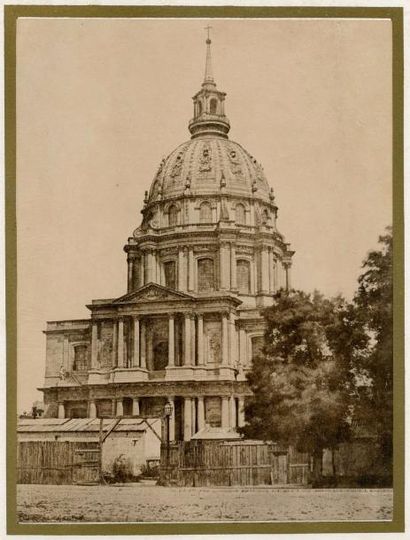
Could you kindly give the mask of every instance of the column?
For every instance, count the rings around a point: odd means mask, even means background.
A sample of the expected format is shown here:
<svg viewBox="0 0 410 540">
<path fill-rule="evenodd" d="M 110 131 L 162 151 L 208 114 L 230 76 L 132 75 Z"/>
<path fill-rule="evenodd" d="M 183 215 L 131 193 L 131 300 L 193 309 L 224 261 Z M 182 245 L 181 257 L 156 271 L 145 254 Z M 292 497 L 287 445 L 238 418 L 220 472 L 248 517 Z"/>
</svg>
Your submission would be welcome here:
<svg viewBox="0 0 410 540">
<path fill-rule="evenodd" d="M 155 282 L 159 284 L 161 283 L 161 266 L 160 255 L 158 251 L 155 252 L 156 268 L 156 277 Z"/>
<path fill-rule="evenodd" d="M 269 268 L 269 292 L 273 293 L 274 289 L 274 276 L 273 271 L 274 273 L 273 253 L 272 248 L 269 248 L 268 252 Z"/>
<path fill-rule="evenodd" d="M 268 293 L 269 287 L 269 264 L 267 247 L 263 246 L 261 249 L 260 258 L 260 262 L 261 268 L 260 266 L 261 277 L 260 292 Z"/>
<path fill-rule="evenodd" d="M 190 319 L 191 323 L 191 363 L 192 365 L 196 365 L 196 331 L 195 316 L 191 315 Z"/>
<path fill-rule="evenodd" d="M 192 411 L 191 420 L 191 435 L 194 435 L 196 432 L 196 400 L 197 399 L 193 398 L 191 400 Z"/>
<path fill-rule="evenodd" d="M 244 401 L 244 397 L 239 397 L 238 402 L 238 427 L 243 427 L 245 424 L 245 413 L 244 409 L 245 405 Z"/>
<path fill-rule="evenodd" d="M 289 263 L 285 263 L 287 264 L 284 264 L 285 272 L 285 278 L 286 286 L 286 290 L 290 290 L 291 288 L 291 266 Z"/>
<path fill-rule="evenodd" d="M 184 331 L 185 332 L 184 339 L 184 365 L 188 366 L 191 365 L 191 327 L 190 314 L 185 314 L 185 318 Z"/>
<path fill-rule="evenodd" d="M 146 361 L 147 369 L 151 371 L 153 368 L 153 328 L 152 324 L 150 324 L 146 326 Z"/>
<path fill-rule="evenodd" d="M 139 416 L 140 414 L 140 402 L 139 398 L 133 398 L 132 414 L 135 416 Z"/>
<path fill-rule="evenodd" d="M 122 397 L 121 399 L 117 399 L 116 404 L 116 416 L 118 417 L 123 416 L 123 404 Z"/>
<path fill-rule="evenodd" d="M 96 370 L 99 366 L 98 365 L 98 324 L 96 321 L 92 321 L 92 327 L 91 348 L 91 368 Z"/>
<path fill-rule="evenodd" d="M 146 369 L 146 322 L 143 318 L 140 323 L 140 367 L 144 369 Z"/>
<path fill-rule="evenodd" d="M 237 278 L 236 257 L 236 250 L 235 246 L 232 242 L 231 244 L 230 257 L 231 271 L 230 269 L 231 279 L 231 290 L 236 290 L 237 288 Z"/>
<path fill-rule="evenodd" d="M 247 348 L 246 333 L 246 332 L 244 328 L 240 328 L 239 331 L 239 347 L 240 365 L 243 367 L 247 365 L 246 346 Z"/>
<path fill-rule="evenodd" d="M 198 337 L 197 341 L 198 347 L 197 357 L 198 361 L 198 365 L 203 365 L 204 363 L 204 350 L 203 329 L 203 315 L 198 313 L 197 318 L 197 329 Z"/>
<path fill-rule="evenodd" d="M 64 403 L 60 402 L 59 404 L 58 402 L 58 418 L 60 419 L 64 419 L 65 417 L 65 408 Z"/>
<path fill-rule="evenodd" d="M 238 355 L 237 336 L 235 322 L 235 315 L 232 311 L 229 316 L 230 337 L 229 342 L 230 340 L 229 355 L 229 365 L 234 366 L 238 361 Z"/>
<path fill-rule="evenodd" d="M 133 349 L 132 366 L 135 367 L 139 367 L 140 363 L 140 322 L 138 317 L 134 317 L 133 320 L 133 331 L 134 329 L 133 336 Z"/>
<path fill-rule="evenodd" d="M 145 284 L 146 284 L 153 281 L 153 254 L 152 250 L 148 250 L 146 253 L 145 258 Z"/>
<path fill-rule="evenodd" d="M 231 395 L 229 399 L 229 406 L 230 412 L 229 410 L 230 418 L 230 427 L 235 428 L 236 428 L 236 401 L 233 395 Z"/>
<path fill-rule="evenodd" d="M 225 312 L 222 315 L 222 365 L 227 365 L 229 364 L 228 335 L 228 316 Z"/>
<path fill-rule="evenodd" d="M 112 350 L 112 368 L 116 367 L 117 363 L 117 323 L 114 319 L 113 322 L 113 331 Z"/>
<path fill-rule="evenodd" d="M 174 441 L 175 439 L 175 401 L 173 396 L 167 398 L 169 402 L 172 406 L 172 412 L 170 416 L 169 423 L 169 435 L 170 441 Z"/>
<path fill-rule="evenodd" d="M 115 416 L 116 412 L 116 399 L 113 398 L 111 401 L 111 415 L 114 416 Z"/>
<path fill-rule="evenodd" d="M 94 400 L 91 400 L 89 403 L 89 418 L 95 418 L 97 417 L 97 413 L 96 404 Z"/>
<path fill-rule="evenodd" d="M 186 275 L 185 260 L 184 248 L 180 248 L 178 251 L 178 289 L 185 292 L 187 283 L 186 279 Z"/>
<path fill-rule="evenodd" d="M 173 367 L 175 364 L 175 333 L 174 314 L 170 314 L 169 317 L 169 324 L 168 347 L 168 367 Z"/>
<path fill-rule="evenodd" d="M 120 368 L 124 367 L 124 323 L 123 319 L 119 319 L 118 322 L 118 331 L 117 352 L 117 366 Z"/>
<path fill-rule="evenodd" d="M 225 396 L 224 395 L 221 399 L 222 403 L 221 404 L 221 422 L 222 428 L 229 428 L 229 397 Z"/>
<path fill-rule="evenodd" d="M 228 249 L 226 243 L 221 243 L 219 251 L 220 251 L 220 289 L 229 289 L 229 270 Z"/>
<path fill-rule="evenodd" d="M 205 414 L 204 397 L 199 395 L 198 400 L 197 418 L 198 422 L 198 431 L 199 431 L 204 428 L 205 428 Z"/>
<path fill-rule="evenodd" d="M 194 288 L 194 258 L 193 249 L 194 248 L 190 247 L 188 253 L 188 290 L 193 292 Z"/>
<path fill-rule="evenodd" d="M 191 398 L 187 396 L 184 400 L 184 441 L 189 441 L 191 438 L 191 431 L 192 417 L 191 419 L 192 411 Z"/>
<path fill-rule="evenodd" d="M 276 258 L 275 260 L 274 273 L 275 291 L 276 292 L 280 289 L 279 276 L 279 270 L 278 265 L 279 267 L 279 262 Z"/>
<path fill-rule="evenodd" d="M 140 260 L 139 265 L 140 265 L 139 272 L 139 286 L 142 287 L 145 283 L 145 256 L 143 252 L 141 252 Z"/>
<path fill-rule="evenodd" d="M 163 286 L 167 285 L 166 284 L 165 277 L 165 273 L 164 264 L 161 264 L 160 262 L 160 284 Z"/>
<path fill-rule="evenodd" d="M 127 276 L 128 288 L 128 292 L 132 291 L 133 285 L 133 271 L 134 257 L 130 257 L 130 255 L 129 254 L 127 258 L 128 272 Z"/>
</svg>

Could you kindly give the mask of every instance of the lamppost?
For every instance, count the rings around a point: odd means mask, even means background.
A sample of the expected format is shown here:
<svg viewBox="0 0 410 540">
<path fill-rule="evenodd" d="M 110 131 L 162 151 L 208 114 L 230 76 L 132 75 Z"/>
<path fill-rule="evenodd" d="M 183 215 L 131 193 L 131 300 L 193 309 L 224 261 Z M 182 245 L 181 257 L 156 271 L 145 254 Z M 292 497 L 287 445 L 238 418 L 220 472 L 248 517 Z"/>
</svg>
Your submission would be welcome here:
<svg viewBox="0 0 410 540">
<path fill-rule="evenodd" d="M 169 465 L 170 442 L 170 415 L 171 417 L 173 411 L 173 407 L 171 403 L 167 402 L 165 405 L 164 410 L 164 414 L 166 422 L 166 466 L 168 469 Z"/>
</svg>

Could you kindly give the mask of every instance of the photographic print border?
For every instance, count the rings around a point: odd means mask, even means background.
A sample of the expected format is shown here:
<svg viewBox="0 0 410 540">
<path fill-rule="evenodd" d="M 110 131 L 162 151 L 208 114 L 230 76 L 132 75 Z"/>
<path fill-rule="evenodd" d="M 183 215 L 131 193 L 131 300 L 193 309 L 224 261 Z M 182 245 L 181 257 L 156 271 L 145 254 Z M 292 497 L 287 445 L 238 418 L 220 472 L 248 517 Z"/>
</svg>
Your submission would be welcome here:
<svg viewBox="0 0 410 540">
<path fill-rule="evenodd" d="M 131 6 L 88 5 L 84 6 L 9 5 L 4 7 L 5 57 L 5 158 L 6 296 L 7 360 L 7 533 L 12 534 L 72 535 L 177 534 L 333 533 L 374 532 L 399 532 L 404 530 L 404 216 L 403 169 L 403 8 L 363 7 L 251 7 Z M 392 27 L 393 143 L 393 179 L 394 291 L 393 295 L 394 327 L 394 426 L 393 520 L 384 522 L 300 522 L 278 523 L 274 522 L 234 523 L 147 523 L 21 524 L 17 522 L 16 493 L 17 345 L 17 238 L 16 215 L 16 38 L 17 20 L 22 17 L 118 18 L 322 18 L 390 19 Z"/>
</svg>

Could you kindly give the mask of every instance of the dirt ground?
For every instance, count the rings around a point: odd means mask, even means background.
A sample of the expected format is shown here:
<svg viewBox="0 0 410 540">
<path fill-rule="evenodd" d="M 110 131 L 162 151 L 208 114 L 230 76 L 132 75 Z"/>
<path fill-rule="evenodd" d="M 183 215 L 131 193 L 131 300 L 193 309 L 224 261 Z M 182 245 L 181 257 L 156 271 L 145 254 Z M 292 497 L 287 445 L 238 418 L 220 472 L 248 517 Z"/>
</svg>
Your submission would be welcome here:
<svg viewBox="0 0 410 540">
<path fill-rule="evenodd" d="M 393 490 L 385 489 L 352 490 L 348 489 L 321 490 L 301 489 L 282 489 L 266 487 L 255 488 L 179 488 L 138 484 L 125 484 L 127 485 L 84 486 L 18 485 L 17 504 L 19 522 L 165 522 L 180 521 L 184 522 L 207 521 L 299 521 L 318 520 L 327 521 L 358 520 L 388 520 L 392 518 Z"/>
</svg>

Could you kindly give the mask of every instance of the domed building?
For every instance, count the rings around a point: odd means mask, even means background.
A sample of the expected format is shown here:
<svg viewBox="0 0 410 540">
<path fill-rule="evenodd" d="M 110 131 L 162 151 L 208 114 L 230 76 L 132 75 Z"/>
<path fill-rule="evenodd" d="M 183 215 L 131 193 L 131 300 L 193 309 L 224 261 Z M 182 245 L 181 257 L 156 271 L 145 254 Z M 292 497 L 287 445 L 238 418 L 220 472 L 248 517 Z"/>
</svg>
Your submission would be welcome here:
<svg viewBox="0 0 410 540">
<path fill-rule="evenodd" d="M 204 82 L 193 98 L 193 117 L 188 126 L 191 138 L 177 147 L 160 164 L 144 202 L 142 223 L 133 233 L 124 249 L 127 254 L 127 292 L 121 298 L 94 300 L 89 306 L 92 319 L 49 322 L 47 326 L 47 362 L 43 393 L 48 415 L 61 418 L 141 415 L 145 417 L 161 415 L 167 402 L 173 404 L 170 426 L 171 440 L 189 440 L 193 437 L 200 438 L 210 432 L 229 437 L 235 436 L 235 428 L 244 424 L 244 401 L 249 391 L 245 375 L 262 344 L 264 325 L 261 309 L 271 304 L 273 293 L 282 287 L 289 287 L 292 252 L 277 228 L 277 209 L 273 189 L 269 186 L 262 167 L 241 145 L 229 139 L 230 124 L 225 112 L 225 93 L 218 90 L 211 70 L 211 42 L 208 37 Z"/>
</svg>

